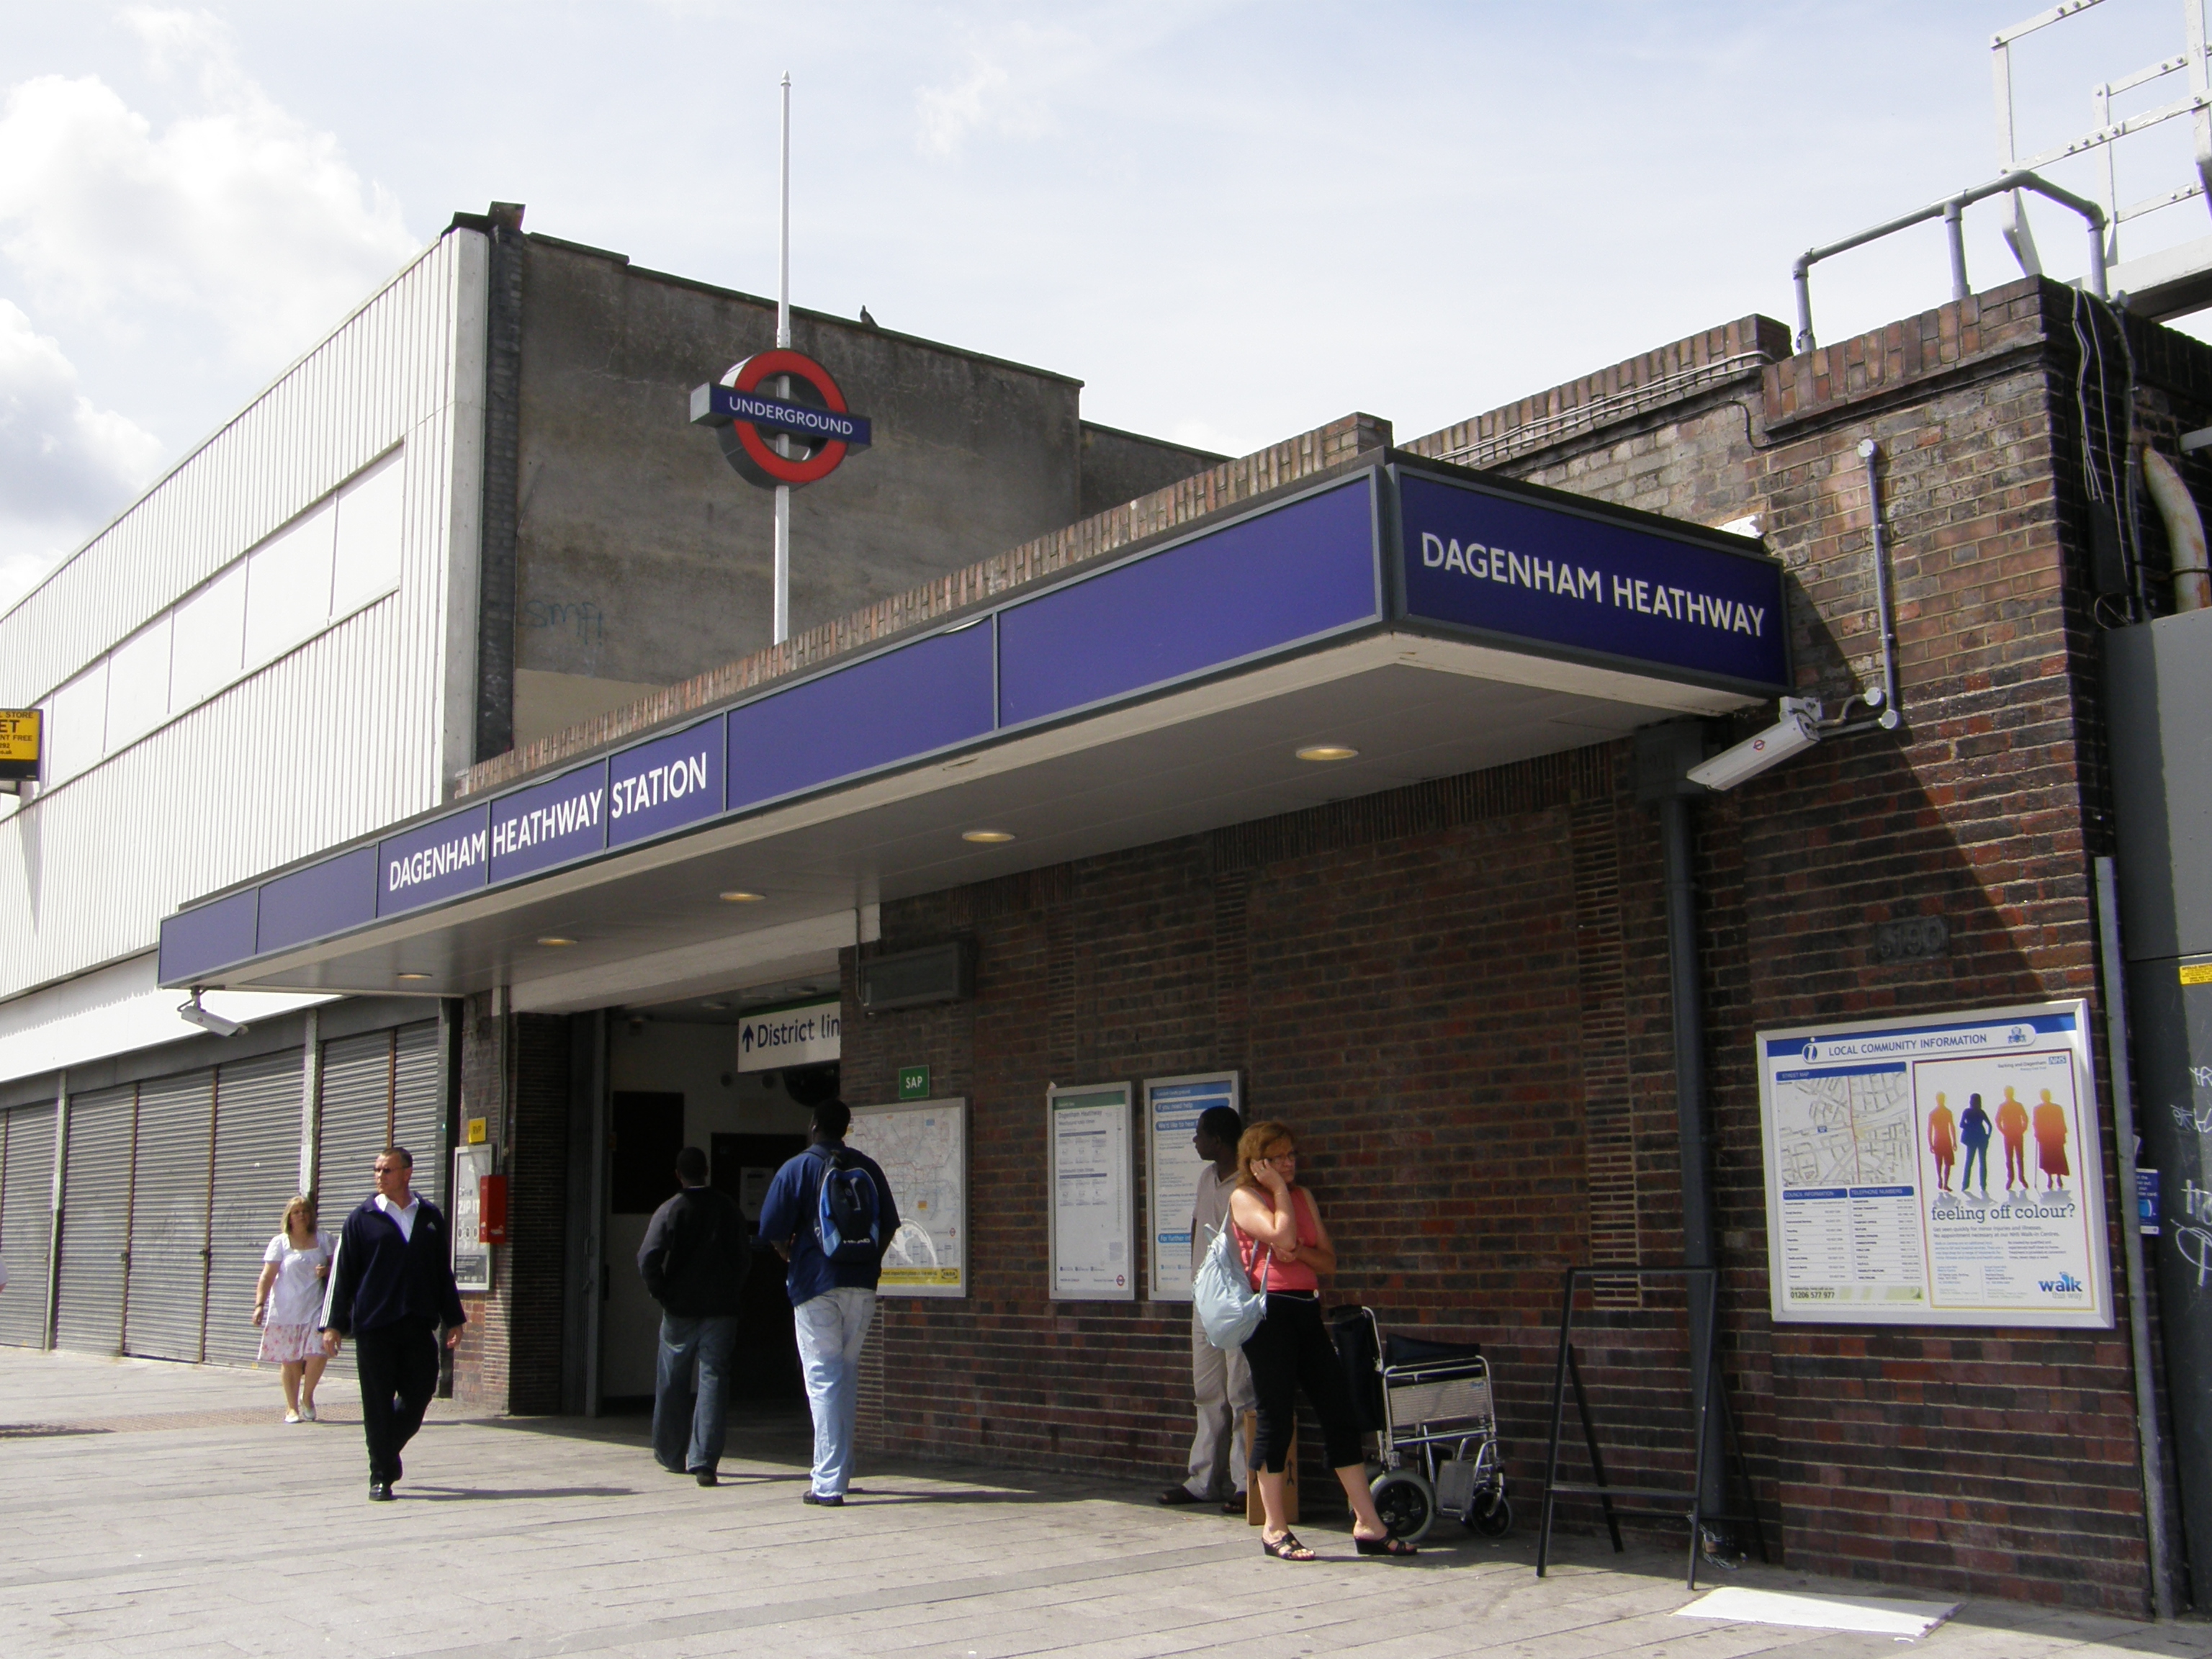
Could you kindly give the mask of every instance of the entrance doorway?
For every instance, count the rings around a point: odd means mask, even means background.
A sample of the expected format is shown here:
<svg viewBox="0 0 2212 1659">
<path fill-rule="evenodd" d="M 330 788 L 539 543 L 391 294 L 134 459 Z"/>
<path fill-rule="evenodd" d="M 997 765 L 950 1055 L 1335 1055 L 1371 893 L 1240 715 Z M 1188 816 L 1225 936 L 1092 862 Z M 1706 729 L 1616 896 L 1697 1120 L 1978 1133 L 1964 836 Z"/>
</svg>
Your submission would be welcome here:
<svg viewBox="0 0 2212 1659">
<path fill-rule="evenodd" d="M 836 1094 L 836 1062 L 775 1071 L 740 1071 L 738 1022 L 724 1009 L 744 1006 L 733 995 L 662 1008 L 619 1011 L 610 1018 L 607 1043 L 607 1203 L 599 1326 L 600 1409 L 616 1413 L 651 1409 L 660 1314 L 637 1273 L 636 1258 L 653 1212 L 678 1189 L 672 1165 L 680 1148 L 694 1146 L 708 1153 L 711 1184 L 733 1196 L 755 1227 L 769 1182 L 783 1162 L 804 1150 L 811 1104 Z M 738 1411 L 782 1410 L 803 1402 L 804 1396 L 781 1261 L 770 1251 L 757 1255 L 742 1298 L 732 1393 Z"/>
</svg>

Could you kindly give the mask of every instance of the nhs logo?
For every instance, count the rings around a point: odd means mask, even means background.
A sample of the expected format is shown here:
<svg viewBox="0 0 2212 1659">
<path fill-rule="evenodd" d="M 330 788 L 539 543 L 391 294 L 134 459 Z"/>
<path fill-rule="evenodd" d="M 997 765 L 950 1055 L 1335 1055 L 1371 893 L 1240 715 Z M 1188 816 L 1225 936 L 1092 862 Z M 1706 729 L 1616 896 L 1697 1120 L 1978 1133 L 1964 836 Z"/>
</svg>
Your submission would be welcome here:
<svg viewBox="0 0 2212 1659">
<path fill-rule="evenodd" d="M 2063 1273 L 2054 1280 L 2039 1281 L 2039 1288 L 2047 1293 L 2057 1294 L 2080 1295 L 2085 1293 L 2086 1286 L 2069 1273 Z"/>
</svg>

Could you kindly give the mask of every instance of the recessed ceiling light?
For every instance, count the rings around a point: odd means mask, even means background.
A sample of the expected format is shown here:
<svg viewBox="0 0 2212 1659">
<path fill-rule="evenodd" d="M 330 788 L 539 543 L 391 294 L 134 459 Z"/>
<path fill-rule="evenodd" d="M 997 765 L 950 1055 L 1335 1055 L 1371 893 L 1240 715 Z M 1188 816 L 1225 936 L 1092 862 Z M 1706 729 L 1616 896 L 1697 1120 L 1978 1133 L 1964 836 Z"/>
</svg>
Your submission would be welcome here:
<svg viewBox="0 0 2212 1659">
<path fill-rule="evenodd" d="M 1017 837 L 1011 832 L 998 830 L 979 829 L 963 832 L 963 838 L 966 842 L 981 844 L 1000 844 L 1012 842 Z"/>
<path fill-rule="evenodd" d="M 730 1005 L 722 1001 L 706 1001 L 702 1004 L 702 1008 L 711 1011 L 719 1012 L 726 1011 Z"/>
<path fill-rule="evenodd" d="M 1341 744 L 1314 744 L 1299 748 L 1295 751 L 1297 758 L 1310 762 L 1329 762 L 1346 760 L 1356 757 L 1358 752 L 1355 748 Z"/>
<path fill-rule="evenodd" d="M 419 972 L 402 972 L 396 975 L 397 979 L 402 981 L 427 981 L 432 977 L 430 974 Z"/>
<path fill-rule="evenodd" d="M 576 939 L 562 936 L 544 936 L 538 938 L 536 942 L 541 946 L 556 947 L 563 947 L 575 945 Z"/>
<path fill-rule="evenodd" d="M 734 903 L 762 902 L 765 896 L 761 893 L 742 890 L 731 890 L 720 892 L 718 897 L 722 902 Z"/>
</svg>

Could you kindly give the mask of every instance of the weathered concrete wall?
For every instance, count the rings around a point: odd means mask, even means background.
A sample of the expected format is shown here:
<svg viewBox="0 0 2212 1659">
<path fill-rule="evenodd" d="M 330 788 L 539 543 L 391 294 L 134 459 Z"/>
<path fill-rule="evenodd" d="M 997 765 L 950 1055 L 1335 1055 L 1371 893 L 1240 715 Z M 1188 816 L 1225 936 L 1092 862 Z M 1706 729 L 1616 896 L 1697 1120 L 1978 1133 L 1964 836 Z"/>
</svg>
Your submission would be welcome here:
<svg viewBox="0 0 2212 1659">
<path fill-rule="evenodd" d="M 713 433 L 688 424 L 690 389 L 774 343 L 774 302 L 635 268 L 621 257 L 532 234 L 525 238 L 517 522 L 515 741 L 525 742 L 769 644 L 772 597 L 772 494 L 745 483 L 725 462 Z M 872 419 L 874 443 L 821 483 L 793 492 L 792 620 L 795 632 L 863 608 L 1080 517 L 1079 381 L 815 313 L 794 313 L 794 345 L 829 368 L 856 410 Z"/>
<path fill-rule="evenodd" d="M 1225 457 L 1085 422 L 1081 426 L 1080 516 L 1087 518 L 1168 487 L 1229 459 Z"/>
</svg>

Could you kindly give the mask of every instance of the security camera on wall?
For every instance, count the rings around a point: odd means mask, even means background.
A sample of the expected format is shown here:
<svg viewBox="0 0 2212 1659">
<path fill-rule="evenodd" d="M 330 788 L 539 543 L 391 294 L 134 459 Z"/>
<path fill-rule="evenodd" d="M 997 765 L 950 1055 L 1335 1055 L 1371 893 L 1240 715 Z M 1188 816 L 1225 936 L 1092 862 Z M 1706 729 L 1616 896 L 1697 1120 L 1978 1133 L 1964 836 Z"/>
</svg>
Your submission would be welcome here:
<svg viewBox="0 0 2212 1659">
<path fill-rule="evenodd" d="M 1774 725 L 1686 772 L 1688 779 L 1717 793 L 1732 789 L 1818 743 L 1822 711 L 1817 700 L 1784 697 L 1778 701 L 1779 720 Z"/>
<path fill-rule="evenodd" d="M 244 1024 L 228 1019 L 205 1008 L 201 1003 L 199 992 L 195 991 L 191 998 L 178 1008 L 179 1016 L 186 1022 L 220 1037 L 229 1037 L 239 1034 L 247 1029 Z"/>
</svg>

